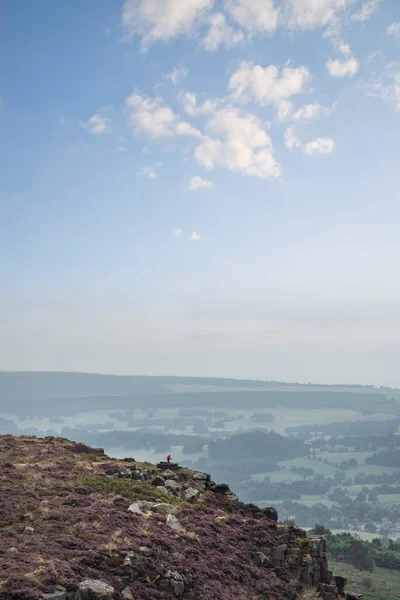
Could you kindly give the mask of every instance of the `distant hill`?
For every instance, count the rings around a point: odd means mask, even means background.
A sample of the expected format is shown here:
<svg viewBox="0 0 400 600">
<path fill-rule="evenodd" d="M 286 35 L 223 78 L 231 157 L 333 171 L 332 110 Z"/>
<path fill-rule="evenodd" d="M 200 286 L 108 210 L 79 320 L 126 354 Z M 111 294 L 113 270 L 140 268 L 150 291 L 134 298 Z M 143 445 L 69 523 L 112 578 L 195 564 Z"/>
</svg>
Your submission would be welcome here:
<svg viewBox="0 0 400 600">
<path fill-rule="evenodd" d="M 372 413 L 383 413 L 400 416 L 400 396 L 387 391 L 365 386 L 327 386 L 212 378 L 125 376 L 59 372 L 0 372 L 0 413 L 36 416 L 65 415 L 94 410 L 119 409 L 149 407 L 195 407 L 258 408 L 264 407 L 353 409 L 360 412 L 367 409 Z"/>
</svg>

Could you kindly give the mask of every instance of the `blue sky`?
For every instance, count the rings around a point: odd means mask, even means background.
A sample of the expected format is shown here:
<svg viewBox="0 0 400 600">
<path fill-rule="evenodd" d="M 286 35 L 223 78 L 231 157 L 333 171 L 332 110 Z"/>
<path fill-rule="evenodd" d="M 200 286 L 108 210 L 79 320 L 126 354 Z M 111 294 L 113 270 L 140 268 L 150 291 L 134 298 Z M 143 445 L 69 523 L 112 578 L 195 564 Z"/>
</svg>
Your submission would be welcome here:
<svg viewBox="0 0 400 600">
<path fill-rule="evenodd" d="M 37 2 L 4 0 L 1 7 L 0 150 L 0 289 L 0 369 L 70 370 L 139 374 L 209 375 L 305 381 L 374 383 L 400 386 L 399 167 L 400 135 L 400 4 L 395 0 L 158 0 Z"/>
</svg>

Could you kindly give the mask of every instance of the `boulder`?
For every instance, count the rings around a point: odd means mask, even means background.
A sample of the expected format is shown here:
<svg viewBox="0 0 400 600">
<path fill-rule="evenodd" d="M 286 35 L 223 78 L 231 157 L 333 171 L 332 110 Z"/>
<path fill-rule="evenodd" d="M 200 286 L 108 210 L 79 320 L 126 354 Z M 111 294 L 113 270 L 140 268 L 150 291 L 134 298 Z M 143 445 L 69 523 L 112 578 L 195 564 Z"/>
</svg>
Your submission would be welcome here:
<svg viewBox="0 0 400 600">
<path fill-rule="evenodd" d="M 182 526 L 177 517 L 171 514 L 167 514 L 166 524 L 167 526 L 176 531 L 182 530 Z"/>
<path fill-rule="evenodd" d="M 174 480 L 170 479 L 165 482 L 165 488 L 176 493 L 178 493 L 181 491 L 182 487 L 180 483 Z"/>
<path fill-rule="evenodd" d="M 78 587 L 82 600 L 113 600 L 114 588 L 103 582 L 99 580 L 84 580 Z"/>
<path fill-rule="evenodd" d="M 153 512 L 166 515 L 171 514 L 176 516 L 178 513 L 178 508 L 175 506 L 171 504 L 165 503 L 158 503 L 153 505 L 152 510 Z"/>
<path fill-rule="evenodd" d="M 173 470 L 168 469 L 164 472 L 163 477 L 166 479 L 176 479 L 178 478 L 177 474 L 172 471 Z"/>
<path fill-rule="evenodd" d="M 164 494 L 169 495 L 173 495 L 173 491 L 172 490 L 167 488 L 164 486 L 157 486 L 156 489 Z"/>
<path fill-rule="evenodd" d="M 132 470 L 126 467 L 122 467 L 119 471 L 118 473 L 118 477 L 123 478 L 127 478 L 132 479 Z"/>
<path fill-rule="evenodd" d="M 272 551 L 272 558 L 274 562 L 280 562 L 285 560 L 285 552 L 287 548 L 287 545 L 283 544 L 280 545 L 275 547 L 274 547 Z"/>
<path fill-rule="evenodd" d="M 117 496 L 113 498 L 113 502 L 114 506 L 122 506 L 120 507 L 128 508 L 129 505 L 129 501 L 125 498 L 121 496 Z"/>
<path fill-rule="evenodd" d="M 184 582 L 182 581 L 171 580 L 170 585 L 173 592 L 174 596 L 178 598 L 183 596 L 185 588 Z"/>
<path fill-rule="evenodd" d="M 193 504 L 197 502 L 200 497 L 200 491 L 191 487 L 190 487 L 185 491 L 184 498 L 185 500 Z"/>
<path fill-rule="evenodd" d="M 26 526 L 24 529 L 24 533 L 32 535 L 30 534 L 33 534 L 35 532 L 34 528 L 30 526 Z"/>
<path fill-rule="evenodd" d="M 156 502 L 140 500 L 134 503 L 138 505 L 138 507 L 144 512 L 148 512 L 152 510 L 152 508 L 156 503 Z"/>
<path fill-rule="evenodd" d="M 215 484 L 210 487 L 210 491 L 217 494 L 226 494 L 230 492 L 230 490 L 229 485 L 225 483 L 220 483 L 222 484 Z"/>
<path fill-rule="evenodd" d="M 151 481 L 151 485 L 158 486 L 164 486 L 165 484 L 165 479 L 162 477 L 158 475 Z"/>
<path fill-rule="evenodd" d="M 202 481 L 206 481 L 210 478 L 209 474 L 200 472 L 196 472 L 193 477 L 194 480 Z"/>
<path fill-rule="evenodd" d="M 128 511 L 134 514 L 139 515 L 143 515 L 143 512 L 140 507 L 138 503 L 134 503 L 129 506 Z"/>
</svg>

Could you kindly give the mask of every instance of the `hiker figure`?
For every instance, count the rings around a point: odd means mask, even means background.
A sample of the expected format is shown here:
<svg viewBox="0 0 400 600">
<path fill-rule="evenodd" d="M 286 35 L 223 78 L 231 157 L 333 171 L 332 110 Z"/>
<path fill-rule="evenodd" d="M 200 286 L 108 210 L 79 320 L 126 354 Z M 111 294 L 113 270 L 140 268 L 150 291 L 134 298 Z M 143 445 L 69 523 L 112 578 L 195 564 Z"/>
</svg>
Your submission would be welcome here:
<svg viewBox="0 0 400 600">
<path fill-rule="evenodd" d="M 169 464 L 170 463 L 172 458 L 171 455 L 168 455 L 167 458 L 167 463 Z"/>
</svg>

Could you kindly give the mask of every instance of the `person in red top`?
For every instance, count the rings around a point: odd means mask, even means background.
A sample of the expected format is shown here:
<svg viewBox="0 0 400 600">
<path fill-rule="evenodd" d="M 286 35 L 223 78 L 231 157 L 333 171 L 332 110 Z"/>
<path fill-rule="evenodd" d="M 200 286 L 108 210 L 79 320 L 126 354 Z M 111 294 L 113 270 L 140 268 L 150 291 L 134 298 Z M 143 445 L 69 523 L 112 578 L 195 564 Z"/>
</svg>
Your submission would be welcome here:
<svg viewBox="0 0 400 600">
<path fill-rule="evenodd" d="M 167 458 L 167 462 L 170 463 L 172 458 L 171 455 L 168 455 Z"/>
</svg>

